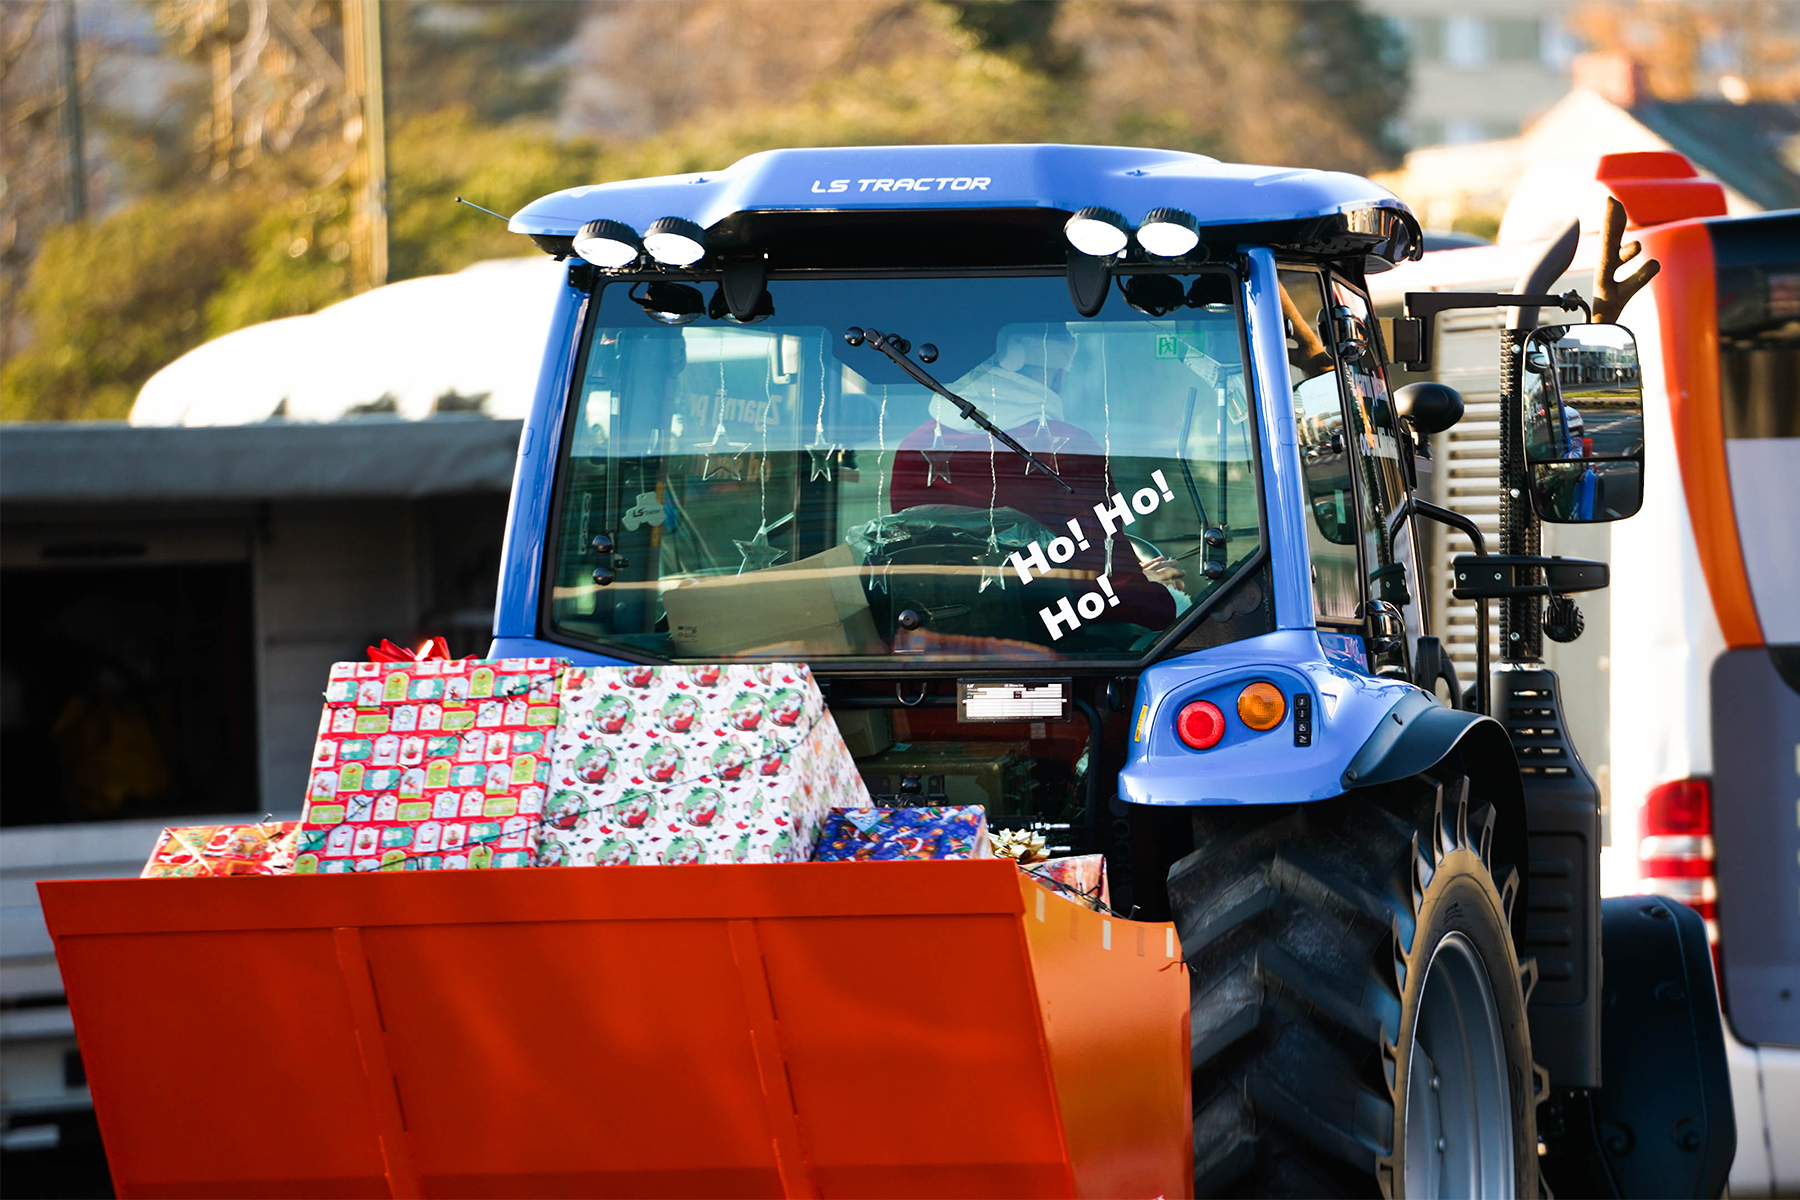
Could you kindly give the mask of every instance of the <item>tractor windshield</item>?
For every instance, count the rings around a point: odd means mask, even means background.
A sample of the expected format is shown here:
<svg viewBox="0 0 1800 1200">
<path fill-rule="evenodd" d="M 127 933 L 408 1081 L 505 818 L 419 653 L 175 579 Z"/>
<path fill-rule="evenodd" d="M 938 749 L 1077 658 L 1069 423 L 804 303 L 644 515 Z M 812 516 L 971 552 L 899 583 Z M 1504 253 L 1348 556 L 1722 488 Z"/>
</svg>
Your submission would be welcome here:
<svg viewBox="0 0 1800 1200">
<path fill-rule="evenodd" d="M 1223 272 L 1190 276 L 1139 276 L 1093 320 L 1074 314 L 1063 276 L 772 280 L 760 318 L 742 324 L 727 315 L 713 285 L 608 281 L 597 296 L 578 367 L 578 388 L 564 435 L 545 621 L 549 637 L 645 659 L 867 658 L 947 661 L 1134 657 L 1232 576 L 1262 544 L 1255 458 L 1236 283 Z M 1058 477 L 1038 469 L 868 343 L 865 328 L 905 339 L 912 360 L 1025 447 Z"/>
</svg>

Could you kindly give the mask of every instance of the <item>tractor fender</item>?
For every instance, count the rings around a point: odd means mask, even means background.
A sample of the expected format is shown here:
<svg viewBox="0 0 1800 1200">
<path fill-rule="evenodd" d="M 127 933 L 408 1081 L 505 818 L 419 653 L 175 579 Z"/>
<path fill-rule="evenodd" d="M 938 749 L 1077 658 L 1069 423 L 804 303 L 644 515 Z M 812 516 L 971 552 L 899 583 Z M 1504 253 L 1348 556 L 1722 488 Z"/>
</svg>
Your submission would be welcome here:
<svg viewBox="0 0 1800 1200">
<path fill-rule="evenodd" d="M 1379 785 L 1418 774 L 1445 758 L 1479 728 L 1488 727 L 1506 744 L 1505 761 L 1516 784 L 1517 775 L 1516 760 L 1502 726 L 1485 714 L 1445 708 L 1423 691 L 1400 697 L 1382 718 L 1345 770 L 1341 781 L 1344 789 Z M 1474 735 L 1477 743 L 1488 741 L 1487 735 Z"/>
<path fill-rule="evenodd" d="M 1513 743 L 1502 725 L 1484 714 L 1445 708 L 1422 693 L 1400 699 L 1386 714 L 1343 773 L 1344 789 L 1376 786 L 1423 773 L 1448 760 L 1470 780 L 1475 796 L 1495 807 L 1494 867 L 1518 867 L 1518 898 L 1513 909 L 1515 932 L 1522 940 L 1528 904 L 1529 823 L 1522 780 Z"/>
</svg>

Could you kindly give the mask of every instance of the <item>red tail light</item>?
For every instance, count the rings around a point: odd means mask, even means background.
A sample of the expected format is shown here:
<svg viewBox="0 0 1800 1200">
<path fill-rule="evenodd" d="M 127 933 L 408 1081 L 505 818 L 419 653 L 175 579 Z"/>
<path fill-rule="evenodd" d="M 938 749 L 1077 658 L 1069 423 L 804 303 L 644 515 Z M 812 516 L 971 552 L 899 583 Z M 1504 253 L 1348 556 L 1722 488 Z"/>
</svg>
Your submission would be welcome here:
<svg viewBox="0 0 1800 1200">
<path fill-rule="evenodd" d="M 1649 792 L 1642 814 L 1642 829 L 1638 849 L 1639 875 L 1647 890 L 1681 901 L 1694 908 L 1704 918 L 1716 959 L 1719 935 L 1716 917 L 1717 892 L 1712 834 L 1710 780 L 1685 778 L 1660 785 Z"/>
<path fill-rule="evenodd" d="M 1226 728 L 1224 715 L 1217 706 L 1207 701 L 1196 701 L 1184 706 L 1177 718 L 1177 732 L 1183 743 L 1196 750 L 1207 750 L 1216 745 L 1223 737 Z"/>
</svg>

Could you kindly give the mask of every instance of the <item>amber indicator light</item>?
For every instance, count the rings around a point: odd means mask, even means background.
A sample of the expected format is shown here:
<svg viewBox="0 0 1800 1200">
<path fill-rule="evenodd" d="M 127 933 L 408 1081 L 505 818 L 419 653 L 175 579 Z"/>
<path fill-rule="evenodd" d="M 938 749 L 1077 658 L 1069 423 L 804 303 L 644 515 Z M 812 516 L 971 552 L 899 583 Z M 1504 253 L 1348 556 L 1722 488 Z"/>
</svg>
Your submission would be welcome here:
<svg viewBox="0 0 1800 1200">
<path fill-rule="evenodd" d="M 1286 700 L 1280 689 L 1268 682 L 1258 681 L 1247 685 L 1240 693 L 1237 703 L 1238 716 L 1248 728 L 1259 732 L 1267 731 L 1279 726 L 1286 714 Z"/>
</svg>

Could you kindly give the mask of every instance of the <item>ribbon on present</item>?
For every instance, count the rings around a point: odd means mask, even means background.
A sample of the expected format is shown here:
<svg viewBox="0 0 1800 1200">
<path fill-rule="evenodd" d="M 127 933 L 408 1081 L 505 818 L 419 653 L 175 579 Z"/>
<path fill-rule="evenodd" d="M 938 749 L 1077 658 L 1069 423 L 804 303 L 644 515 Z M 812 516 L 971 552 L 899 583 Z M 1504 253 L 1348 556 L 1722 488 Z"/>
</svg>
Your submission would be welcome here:
<svg viewBox="0 0 1800 1200">
<path fill-rule="evenodd" d="M 366 647 L 368 657 L 367 661 L 385 663 L 420 662 L 435 660 L 448 660 L 452 658 L 445 637 L 437 636 L 424 641 L 416 650 L 409 650 L 383 638 L 379 646 Z"/>
<path fill-rule="evenodd" d="M 994 857 L 1013 859 L 1022 865 L 1044 856 L 1047 847 L 1042 833 L 1026 830 L 1001 829 L 990 832 Z"/>
</svg>

